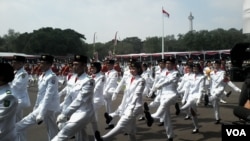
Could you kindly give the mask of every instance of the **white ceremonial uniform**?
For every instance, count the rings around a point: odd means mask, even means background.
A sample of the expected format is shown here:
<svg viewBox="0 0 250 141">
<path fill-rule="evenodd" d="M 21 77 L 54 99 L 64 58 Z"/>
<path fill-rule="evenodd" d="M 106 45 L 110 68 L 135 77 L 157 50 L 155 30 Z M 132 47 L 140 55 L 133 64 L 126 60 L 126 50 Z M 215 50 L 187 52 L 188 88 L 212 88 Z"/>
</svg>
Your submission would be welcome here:
<svg viewBox="0 0 250 141">
<path fill-rule="evenodd" d="M 118 94 L 122 89 L 123 88 L 124 88 L 123 95 L 126 95 L 127 91 L 126 92 L 127 88 L 127 83 L 128 79 L 130 80 L 132 76 L 132 74 L 131 74 L 129 69 L 127 69 L 124 73 L 124 74 L 116 89 L 115 90 L 115 91 L 112 98 L 113 101 L 116 100 Z M 111 117 L 114 117 L 122 115 L 120 114 L 122 110 L 121 108 L 123 107 L 118 107 L 118 109 L 115 109 L 117 110 L 109 114 Z M 108 124 L 112 124 L 113 123 L 113 119 L 112 121 Z M 125 85 L 125 89 L 124 87 Z"/>
<path fill-rule="evenodd" d="M 0 86 L 0 124 L 0 141 L 17 141 L 16 130 L 15 125 L 16 121 L 16 117 L 15 116 L 18 104 L 16 97 L 11 94 L 11 88 L 8 86 L 10 85 L 4 85 Z"/>
<path fill-rule="evenodd" d="M 152 108 L 154 107 L 158 107 L 160 105 L 161 97 L 162 89 L 158 89 L 156 88 L 156 84 L 162 79 L 160 78 L 164 78 L 166 74 L 167 70 L 167 68 L 162 68 L 164 69 L 158 69 L 156 72 L 155 76 L 155 80 L 149 94 L 151 96 L 154 91 L 156 94 L 156 96 L 152 102 L 149 103 L 151 104 L 147 105 Z M 164 117 L 160 118 L 160 122 L 163 122 L 164 119 L 162 118 Z"/>
<path fill-rule="evenodd" d="M 105 81 L 103 95 L 104 95 L 105 105 L 106 111 L 107 113 L 111 113 L 112 111 L 112 97 L 118 84 L 117 84 L 119 76 L 118 78 L 118 72 L 115 70 L 113 69 L 108 71 L 105 74 Z"/>
<path fill-rule="evenodd" d="M 177 83 L 179 78 L 178 77 L 178 71 L 174 70 L 169 71 L 169 70 L 165 72 L 165 77 L 163 77 L 159 80 L 155 86 L 156 89 L 160 89 L 162 90 L 160 98 L 160 104 L 157 110 L 154 114 L 150 115 L 155 119 L 158 119 L 163 117 L 164 121 L 164 125 L 168 138 L 173 138 L 174 136 L 174 132 L 173 132 L 171 119 L 170 112 L 170 106 L 176 103 L 178 97 L 177 90 Z"/>
<path fill-rule="evenodd" d="M 98 110 L 103 106 L 104 106 L 105 103 L 104 102 L 103 90 L 105 79 L 105 77 L 102 72 L 99 72 L 95 74 L 92 74 L 92 78 L 93 78 L 95 82 L 94 92 L 93 96 L 94 94 L 94 102 L 93 100 L 94 104 L 95 118 L 94 117 L 92 122 L 91 122 L 93 130 L 93 133 L 98 130 Z"/>
<path fill-rule="evenodd" d="M 145 88 L 143 92 L 143 95 L 146 96 L 147 96 L 150 91 L 150 90 L 152 87 L 154 81 L 151 76 L 150 72 L 146 70 L 147 71 L 144 71 L 141 75 L 141 77 L 145 79 L 146 85 L 145 83 Z"/>
<path fill-rule="evenodd" d="M 29 107 L 31 105 L 29 96 L 27 88 L 29 83 L 29 76 L 26 70 L 25 70 L 24 67 L 21 68 L 15 72 L 15 76 L 13 80 L 10 84 L 11 90 L 12 90 L 12 94 L 18 99 L 18 107 L 16 115 L 16 120 L 17 122 L 21 120 L 23 117 L 23 109 Z"/>
<path fill-rule="evenodd" d="M 225 73 L 225 71 L 220 69 L 219 70 L 215 70 L 210 73 L 211 81 L 211 89 L 210 87 L 211 97 L 210 95 L 209 100 L 212 104 L 214 109 L 215 118 L 216 120 L 220 120 L 219 105 L 220 98 L 222 95 L 225 88 L 226 83 L 224 83 Z"/>
<path fill-rule="evenodd" d="M 200 102 L 202 97 L 202 93 L 204 88 L 204 78 L 205 78 L 203 74 L 196 74 L 192 73 L 189 77 L 190 78 L 188 82 L 187 80 L 187 88 L 185 92 L 184 96 L 186 100 L 186 104 L 181 107 L 180 110 L 191 110 L 191 108 L 196 115 L 197 111 L 197 106 Z M 198 129 L 198 121 L 197 116 L 195 116 L 191 114 L 193 122 L 195 129 Z"/>
<path fill-rule="evenodd" d="M 187 98 L 188 97 L 184 96 L 185 92 L 188 88 L 188 82 L 191 81 L 192 81 L 192 76 L 191 78 L 192 74 L 191 76 L 192 73 L 190 71 L 189 73 L 185 73 L 179 80 L 180 82 L 178 83 L 177 90 L 178 93 L 182 99 L 181 102 L 183 104 L 185 104 L 187 100 Z M 190 117 L 190 113 L 187 109 L 186 111 L 186 115 L 187 114 L 185 118 L 189 118 Z"/>
<path fill-rule="evenodd" d="M 84 72 L 81 76 L 77 77 L 77 73 L 70 77 L 69 84 L 71 84 L 76 83 L 73 86 L 67 85 L 67 87 L 71 87 L 68 90 L 69 93 L 64 103 L 68 105 L 61 113 L 57 118 L 57 122 L 63 122 L 67 121 L 65 125 L 52 140 L 53 141 L 68 141 L 71 137 L 76 136 L 76 140 L 79 141 L 88 141 L 88 136 L 85 130 L 86 126 L 91 122 L 95 115 L 94 110 L 93 99 L 93 95 L 94 87 L 95 83 L 93 79 L 85 73 Z"/>
<path fill-rule="evenodd" d="M 188 81 L 190 81 L 191 77 L 190 79 L 190 74 L 193 74 L 191 73 L 185 73 L 181 78 L 181 80 L 178 84 L 177 88 L 177 92 L 183 96 L 185 92 L 185 91 L 187 88 Z M 186 99 L 182 97 L 182 101 L 183 99 L 182 103 L 183 105 L 183 101 L 186 101 Z"/>
<path fill-rule="evenodd" d="M 56 124 L 55 114 L 60 110 L 60 105 L 59 107 L 60 101 L 58 91 L 58 79 L 55 73 L 50 69 L 39 76 L 38 83 L 38 90 L 37 97 L 33 111 L 16 124 L 18 136 L 23 132 L 29 127 L 35 124 L 37 124 L 37 122 L 42 121 L 45 123 L 47 129 L 48 135 L 48 140 L 50 140 L 57 134 L 58 130 L 58 128 Z M 21 139 L 19 140 L 23 140 L 25 139 Z"/>
<path fill-rule="evenodd" d="M 72 74 L 68 76 L 67 75 L 66 86 L 59 92 L 59 96 L 61 97 L 64 96 L 64 100 L 60 103 L 60 112 L 64 110 L 66 109 L 64 108 L 67 108 L 70 103 L 64 103 L 68 101 L 66 101 L 68 94 L 69 96 L 69 93 L 70 89 L 74 86 L 75 82 L 75 80 L 71 79 L 71 78 L 73 74 Z"/>
<path fill-rule="evenodd" d="M 157 96 L 153 99 L 155 100 L 153 101 L 148 105 L 151 107 L 155 107 L 159 106 L 160 99 L 160 95 L 162 91 L 160 90 L 162 89 L 158 89 L 157 90 L 156 85 L 161 79 L 162 78 L 164 78 L 166 74 L 167 70 L 168 69 L 164 68 L 162 69 L 158 69 L 155 74 L 155 77 L 154 82 L 152 86 L 150 91 L 149 96 L 151 96 L 154 91 L 156 95 Z"/>
<path fill-rule="evenodd" d="M 117 114 L 117 110 L 119 113 L 121 118 L 119 120 L 116 126 L 107 133 L 101 137 L 105 141 L 110 141 L 112 137 L 113 137 L 121 133 L 128 133 L 129 141 L 136 141 L 136 118 L 137 116 L 142 114 L 143 112 L 143 107 L 142 109 L 143 101 L 142 95 L 145 85 L 145 80 L 140 76 L 138 75 L 134 77 L 131 76 L 129 79 L 126 79 L 126 94 L 123 95 L 123 98 L 121 103 L 118 109 L 114 112 L 116 116 Z M 113 112 L 109 115 L 112 116 Z"/>
<path fill-rule="evenodd" d="M 66 83 L 66 86 L 59 92 L 59 96 L 61 97 L 64 96 L 64 100 L 62 100 L 62 102 L 60 104 L 60 110 L 59 114 L 60 113 L 63 111 L 70 105 L 71 101 L 67 101 L 67 99 L 70 93 L 70 91 L 73 87 L 75 84 L 75 80 L 71 79 L 71 76 L 74 74 L 70 74 L 72 75 L 68 76 Z M 60 130 L 65 126 L 66 122 L 67 121 L 58 123 L 59 130 Z M 69 81 L 70 80 L 72 81 Z"/>
<path fill-rule="evenodd" d="M 126 80 L 130 78 L 132 76 L 129 69 L 125 69 L 127 70 L 125 71 L 121 80 L 118 84 L 118 85 L 115 90 L 114 92 L 116 95 L 120 92 L 124 85 L 125 87 L 126 85 Z M 125 92 L 126 90 L 126 86 L 124 90 Z"/>
</svg>

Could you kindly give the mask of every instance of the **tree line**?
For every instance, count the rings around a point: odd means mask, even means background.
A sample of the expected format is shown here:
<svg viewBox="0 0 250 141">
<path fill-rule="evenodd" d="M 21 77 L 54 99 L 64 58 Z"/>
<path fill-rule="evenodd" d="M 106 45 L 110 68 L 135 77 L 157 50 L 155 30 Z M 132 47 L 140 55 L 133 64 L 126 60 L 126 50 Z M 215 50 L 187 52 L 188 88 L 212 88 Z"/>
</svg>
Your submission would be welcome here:
<svg viewBox="0 0 250 141">
<path fill-rule="evenodd" d="M 20 33 L 16 32 L 12 29 L 9 29 L 8 33 L 0 37 L 0 52 L 11 52 L 31 54 L 37 55 L 42 54 L 51 54 L 57 56 L 69 56 L 73 54 L 82 54 L 92 58 L 94 53 L 94 52 L 98 52 L 99 59 L 102 59 L 111 54 L 117 54 L 144 53 L 154 53 L 161 52 L 162 48 L 162 37 L 149 37 L 143 40 L 137 37 L 128 37 L 122 40 L 118 40 L 116 46 L 113 39 L 105 43 L 86 44 L 85 39 L 85 35 L 71 29 L 67 29 L 63 30 L 58 28 L 44 27 L 29 33 Z M 241 42 L 250 42 L 250 35 L 242 34 L 242 30 L 238 30 L 234 28 L 227 30 L 220 28 L 209 31 L 207 30 L 194 31 L 190 31 L 185 34 L 171 35 L 165 35 L 164 40 L 165 52 L 180 51 L 193 51 L 231 49 L 236 43 Z"/>
</svg>

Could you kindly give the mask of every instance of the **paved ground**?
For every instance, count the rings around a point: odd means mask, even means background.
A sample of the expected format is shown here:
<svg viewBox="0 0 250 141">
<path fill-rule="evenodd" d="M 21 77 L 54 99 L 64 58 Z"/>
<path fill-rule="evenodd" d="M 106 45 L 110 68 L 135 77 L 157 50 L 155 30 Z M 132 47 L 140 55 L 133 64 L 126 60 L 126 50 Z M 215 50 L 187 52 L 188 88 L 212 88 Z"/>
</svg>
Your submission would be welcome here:
<svg viewBox="0 0 250 141">
<path fill-rule="evenodd" d="M 182 113 L 178 116 L 175 115 L 174 105 L 171 110 L 173 114 L 172 113 L 172 118 L 175 135 L 174 141 L 221 141 L 221 125 L 215 125 L 214 123 L 215 121 L 212 106 L 204 107 L 203 104 L 198 108 L 199 114 L 200 133 L 196 134 L 191 134 L 193 129 L 193 125 L 191 120 L 184 120 L 185 113 Z M 139 141 L 165 141 L 167 140 L 164 128 L 157 125 L 159 123 L 155 122 L 151 127 L 147 127 L 145 121 L 137 121 L 138 128 L 137 139 Z M 221 104 L 221 114 L 222 122 L 227 123 L 231 123 L 234 121 L 238 121 L 238 119 L 234 116 L 232 111 L 233 107 L 237 105 L 239 94 L 234 92 L 233 91 L 229 98 L 226 98 L 227 104 Z M 44 125 L 36 125 L 32 127 L 27 130 L 28 137 L 28 141 L 46 141 L 46 133 Z M 103 115 L 105 111 L 102 107 L 99 112 L 99 120 L 100 131 L 102 135 L 109 131 L 104 129 L 106 125 Z M 29 92 L 33 105 L 36 97 L 36 87 L 29 87 Z M 127 136 L 121 134 L 114 138 L 114 141 L 127 141 Z M 90 126 L 88 126 L 88 132 L 90 140 L 94 140 L 93 135 L 90 130 Z M 123 95 L 119 95 L 113 106 L 118 105 Z M 234 83 L 241 88 L 242 83 L 238 82 Z M 151 102 L 153 100 L 145 97 L 145 101 Z M 31 111 L 31 108 L 25 110 L 25 114 Z M 150 109 L 151 113 L 155 111 L 155 109 Z M 230 90 L 228 87 L 226 90 Z M 113 119 L 116 121 L 119 119 Z"/>
</svg>

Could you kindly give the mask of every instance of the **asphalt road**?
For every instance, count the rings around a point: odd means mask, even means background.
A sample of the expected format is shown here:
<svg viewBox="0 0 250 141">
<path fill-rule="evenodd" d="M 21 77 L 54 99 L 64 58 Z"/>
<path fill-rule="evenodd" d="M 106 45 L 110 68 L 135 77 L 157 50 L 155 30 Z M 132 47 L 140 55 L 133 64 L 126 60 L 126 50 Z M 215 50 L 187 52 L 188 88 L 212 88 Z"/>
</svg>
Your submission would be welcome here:
<svg viewBox="0 0 250 141">
<path fill-rule="evenodd" d="M 204 107 L 202 103 L 198 108 L 198 119 L 200 127 L 200 132 L 197 134 L 191 134 L 193 127 L 192 120 L 184 120 L 185 114 L 186 113 L 182 113 L 176 117 L 174 107 L 173 105 L 171 111 L 172 113 L 172 121 L 175 134 L 174 140 L 177 141 L 221 141 L 221 125 L 214 124 L 215 120 L 213 110 L 211 106 Z M 156 121 L 151 127 L 147 127 L 145 121 L 137 121 L 137 141 L 166 141 L 167 139 L 166 135 L 165 130 L 163 126 L 159 127 Z M 232 91 L 230 97 L 224 99 L 228 102 L 225 104 L 221 104 L 221 110 L 220 108 L 221 113 L 222 123 L 230 124 L 234 121 L 239 121 L 233 114 L 233 107 L 237 105 L 238 101 L 239 93 Z M 40 125 L 35 125 L 27 130 L 27 135 L 28 141 L 47 141 L 47 137 L 45 128 L 44 124 Z M 99 124 L 100 130 L 101 136 L 110 130 L 103 129 L 107 126 L 103 115 L 105 110 L 103 106 L 99 111 Z M 29 89 L 29 93 L 33 107 L 36 98 L 36 94 L 37 90 L 36 86 L 31 86 Z M 117 136 L 112 140 L 116 141 L 126 141 L 128 140 L 126 135 L 121 134 Z M 91 131 L 91 127 L 89 124 L 87 130 L 89 135 L 90 141 L 94 140 L 93 134 Z M 117 99 L 114 103 L 114 107 L 118 106 L 122 98 L 122 94 L 120 94 Z M 32 109 L 32 107 L 25 110 L 24 115 L 28 114 Z M 235 82 L 235 84 L 241 88 L 242 82 Z M 143 99 L 148 102 L 153 101 L 149 98 Z M 152 114 L 156 109 L 150 109 Z M 232 90 L 227 87 L 226 90 Z M 116 121 L 119 119 L 115 118 L 114 120 Z"/>
</svg>

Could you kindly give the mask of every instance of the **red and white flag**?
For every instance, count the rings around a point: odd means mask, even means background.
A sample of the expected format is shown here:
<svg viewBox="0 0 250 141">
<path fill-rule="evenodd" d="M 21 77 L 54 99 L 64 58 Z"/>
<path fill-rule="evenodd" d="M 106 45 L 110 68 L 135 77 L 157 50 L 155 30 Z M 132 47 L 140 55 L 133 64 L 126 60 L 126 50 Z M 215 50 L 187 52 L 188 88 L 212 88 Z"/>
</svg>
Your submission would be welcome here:
<svg viewBox="0 0 250 141">
<path fill-rule="evenodd" d="M 162 13 L 168 17 L 169 19 L 170 14 L 162 8 Z"/>
</svg>

